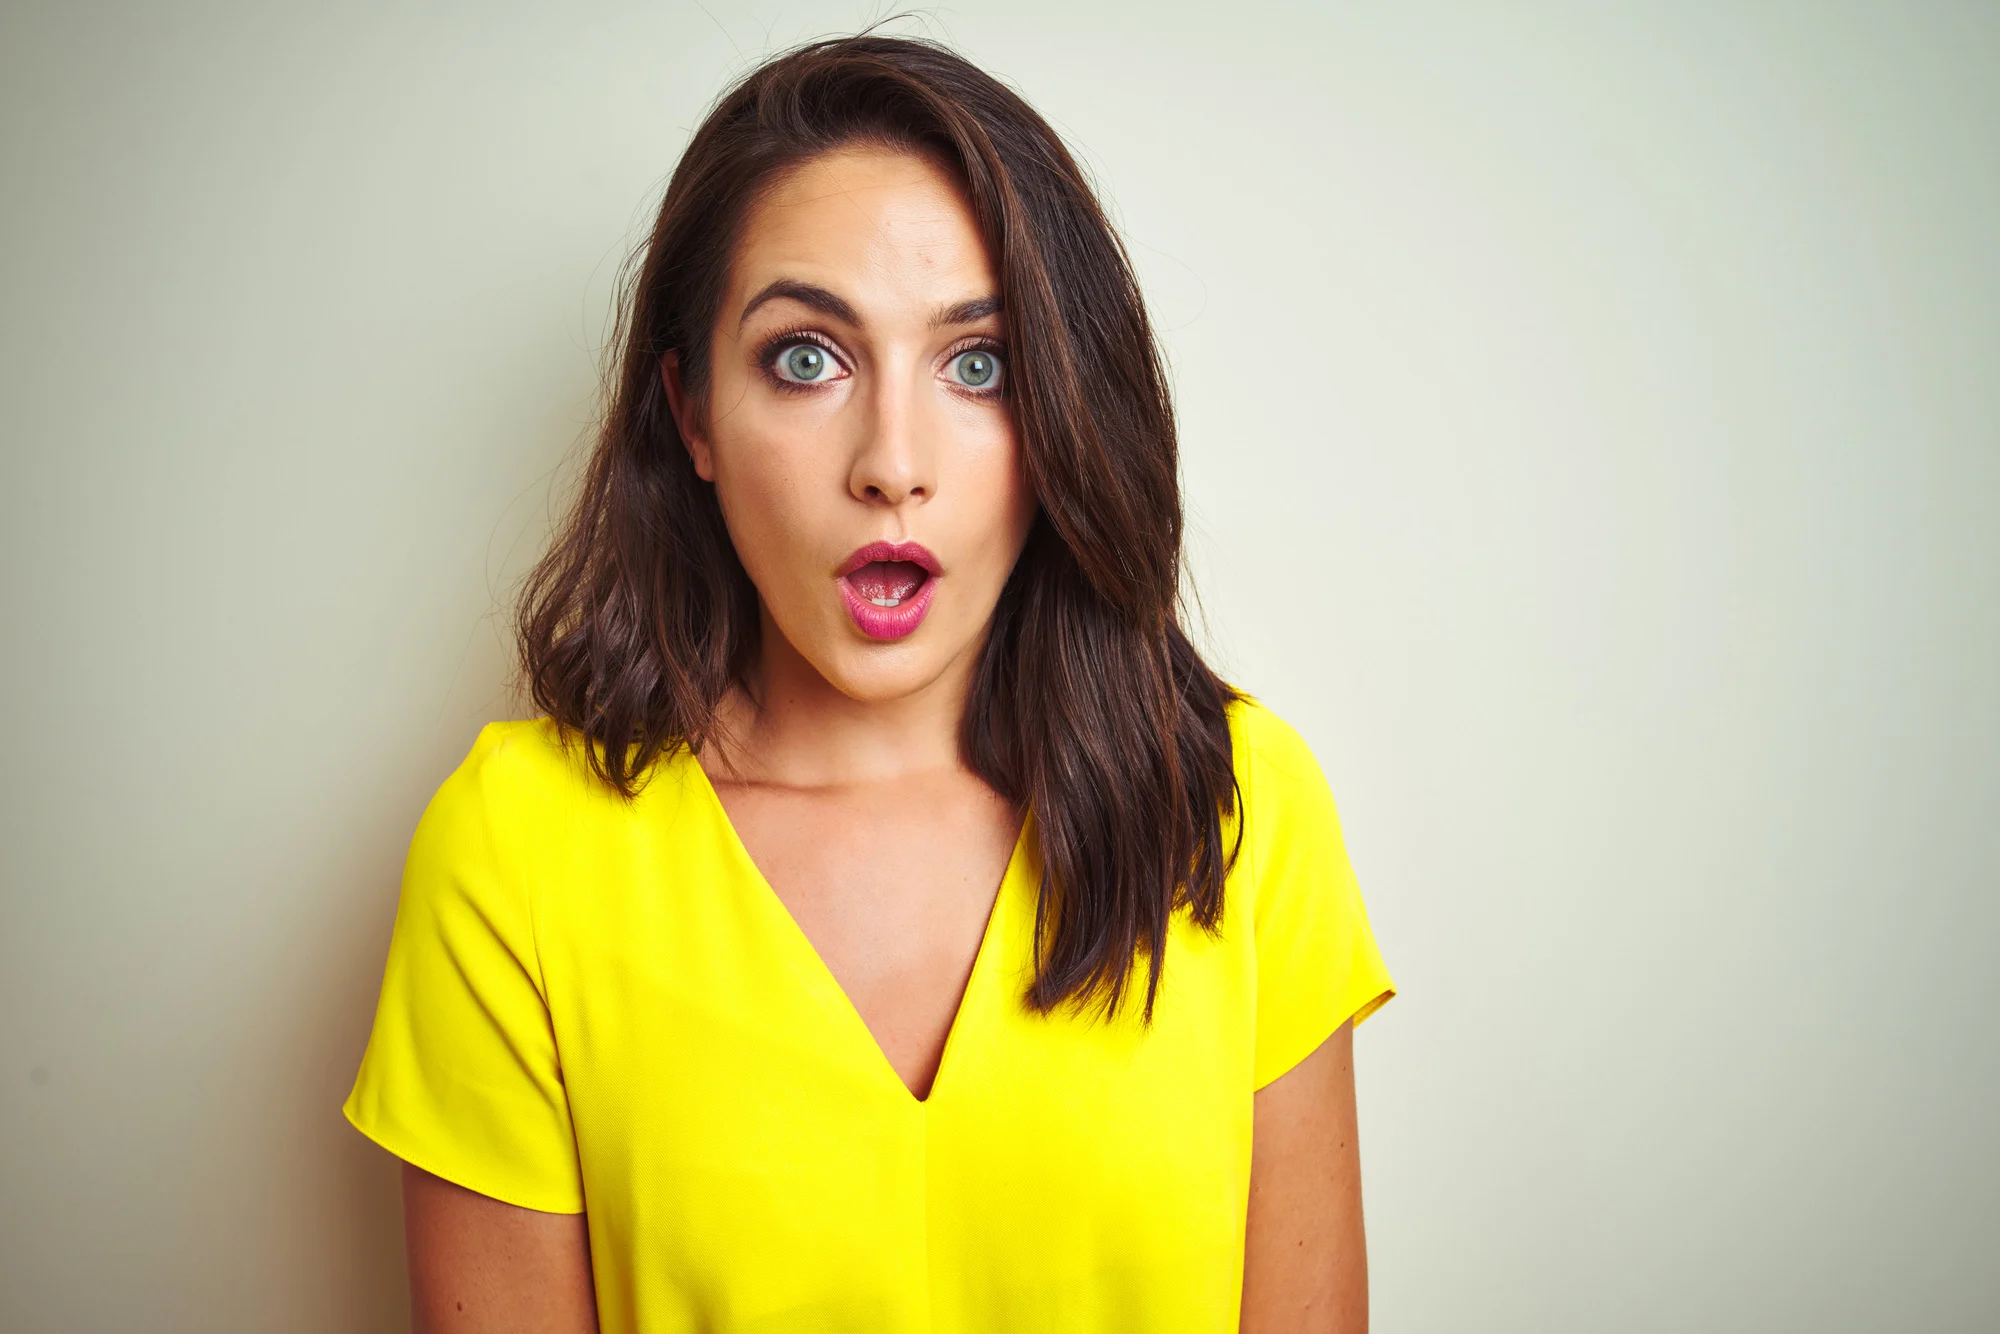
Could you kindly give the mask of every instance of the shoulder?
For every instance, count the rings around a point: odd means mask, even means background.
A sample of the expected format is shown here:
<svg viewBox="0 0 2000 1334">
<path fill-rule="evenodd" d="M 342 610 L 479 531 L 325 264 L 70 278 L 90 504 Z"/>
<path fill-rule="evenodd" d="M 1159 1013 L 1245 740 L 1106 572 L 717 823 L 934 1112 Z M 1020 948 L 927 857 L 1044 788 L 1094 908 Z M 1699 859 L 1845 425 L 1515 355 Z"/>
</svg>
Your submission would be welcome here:
<svg viewBox="0 0 2000 1334">
<path fill-rule="evenodd" d="M 507 942 L 511 951 L 525 958 L 551 866 L 560 866 L 579 843 L 587 843 L 603 822 L 591 823 L 593 810 L 619 811 L 626 803 L 591 771 L 581 744 L 565 736 L 557 725 L 546 718 L 485 724 L 462 759 L 431 796 L 415 829 L 404 871 L 403 912 L 413 921 L 432 920 L 438 933 L 496 934 Z"/>
<path fill-rule="evenodd" d="M 481 729 L 466 755 L 432 795 L 419 828 L 418 839 L 464 852 L 476 847 L 509 859 L 523 847 L 573 825 L 582 813 L 597 806 L 618 807 L 623 801 L 591 771 L 581 742 L 566 736 L 561 728 L 548 718 L 491 722 Z"/>
<path fill-rule="evenodd" d="M 1314 802 L 1326 791 L 1326 781 L 1318 760 L 1299 731 L 1254 696 L 1242 693 L 1229 707 L 1233 760 L 1239 785 L 1244 791 L 1244 800 L 1261 813 Z"/>
<path fill-rule="evenodd" d="M 566 740 L 561 728 L 548 718 L 500 721 L 485 723 L 451 780 L 485 788 L 529 787 L 545 789 L 567 787 L 589 775 L 579 748 Z"/>
<path fill-rule="evenodd" d="M 1299 731 L 1255 697 L 1244 695 L 1230 706 L 1233 758 L 1239 793 L 1243 854 L 1260 896 L 1300 869 L 1343 864 L 1345 853 L 1339 815 L 1326 777 L 1313 751 Z"/>
<path fill-rule="evenodd" d="M 652 838 L 685 833 L 690 793 L 699 791 L 698 765 L 683 745 L 658 758 L 642 773 L 634 796 L 624 796 L 591 767 L 590 742 L 543 716 L 538 719 L 487 723 L 464 758 L 437 791 L 425 813 L 419 837 L 443 838 L 458 850 L 470 850 L 475 842 L 493 857 L 531 877 Z"/>
<path fill-rule="evenodd" d="M 611 796 L 610 788 L 591 771 L 582 741 L 566 733 L 557 723 L 545 718 L 489 722 L 482 728 L 465 757 L 440 788 L 438 797 L 478 802 L 490 808 L 516 806 L 531 810 L 588 801 L 600 794 Z"/>
</svg>

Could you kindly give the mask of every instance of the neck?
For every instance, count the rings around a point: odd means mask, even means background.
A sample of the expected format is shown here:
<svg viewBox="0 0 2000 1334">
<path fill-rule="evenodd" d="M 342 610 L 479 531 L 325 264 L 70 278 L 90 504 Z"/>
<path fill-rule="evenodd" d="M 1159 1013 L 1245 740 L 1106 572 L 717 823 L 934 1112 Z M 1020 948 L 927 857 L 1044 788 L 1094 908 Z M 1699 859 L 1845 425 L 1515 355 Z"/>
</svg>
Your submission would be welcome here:
<svg viewBox="0 0 2000 1334">
<path fill-rule="evenodd" d="M 745 688 L 733 688 L 720 707 L 716 742 L 703 750 L 703 762 L 723 781 L 798 787 L 833 787 L 898 781 L 963 769 L 958 747 L 959 726 L 981 642 L 976 641 L 933 681 L 908 694 L 881 700 L 857 699 L 837 689 L 788 642 L 766 612 L 762 616 L 762 649 Z"/>
</svg>

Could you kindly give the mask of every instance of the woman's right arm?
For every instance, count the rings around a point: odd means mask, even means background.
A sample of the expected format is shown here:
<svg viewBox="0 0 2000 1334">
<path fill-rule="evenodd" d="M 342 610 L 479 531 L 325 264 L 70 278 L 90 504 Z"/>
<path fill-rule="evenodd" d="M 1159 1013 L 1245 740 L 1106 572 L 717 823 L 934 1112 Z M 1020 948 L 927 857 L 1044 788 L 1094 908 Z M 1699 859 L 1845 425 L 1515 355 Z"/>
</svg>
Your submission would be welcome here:
<svg viewBox="0 0 2000 1334">
<path fill-rule="evenodd" d="M 519 1207 L 461 1187 L 405 1162 L 402 1183 L 414 1334 L 598 1334 L 586 1219 L 584 1213 L 550 1213 Z"/>
</svg>

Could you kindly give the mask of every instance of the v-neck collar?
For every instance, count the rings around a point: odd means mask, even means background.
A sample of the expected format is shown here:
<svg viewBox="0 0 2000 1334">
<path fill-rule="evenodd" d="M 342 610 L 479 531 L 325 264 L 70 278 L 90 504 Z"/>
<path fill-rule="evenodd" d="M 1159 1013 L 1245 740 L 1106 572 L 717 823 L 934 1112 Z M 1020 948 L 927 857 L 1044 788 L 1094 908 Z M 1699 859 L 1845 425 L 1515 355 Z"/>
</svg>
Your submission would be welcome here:
<svg viewBox="0 0 2000 1334">
<path fill-rule="evenodd" d="M 873 1063 L 904 1104 L 921 1112 L 937 1101 L 954 1063 L 954 1056 L 987 975 L 997 968 L 1004 913 L 1019 878 L 1025 874 L 1032 815 L 1023 820 L 987 916 L 981 939 L 927 1094 L 919 1099 L 900 1075 L 844 988 L 749 852 L 706 770 L 691 747 L 683 747 L 681 755 L 731 855 L 736 858 L 753 894 L 789 945 L 800 975 L 824 1007 L 873 1053 Z"/>
</svg>

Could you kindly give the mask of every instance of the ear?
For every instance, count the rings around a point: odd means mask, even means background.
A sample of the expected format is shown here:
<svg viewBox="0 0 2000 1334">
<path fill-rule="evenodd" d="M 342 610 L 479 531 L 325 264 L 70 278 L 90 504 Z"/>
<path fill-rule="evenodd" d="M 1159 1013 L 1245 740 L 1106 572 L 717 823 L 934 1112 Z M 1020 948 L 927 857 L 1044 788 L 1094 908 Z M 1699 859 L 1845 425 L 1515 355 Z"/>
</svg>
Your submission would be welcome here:
<svg viewBox="0 0 2000 1334">
<path fill-rule="evenodd" d="M 697 473 L 705 481 L 714 482 L 713 456 L 708 439 L 696 426 L 692 407 L 681 380 L 679 349 L 670 349 L 662 355 L 661 374 L 668 398 L 670 409 L 682 440 Z"/>
</svg>

